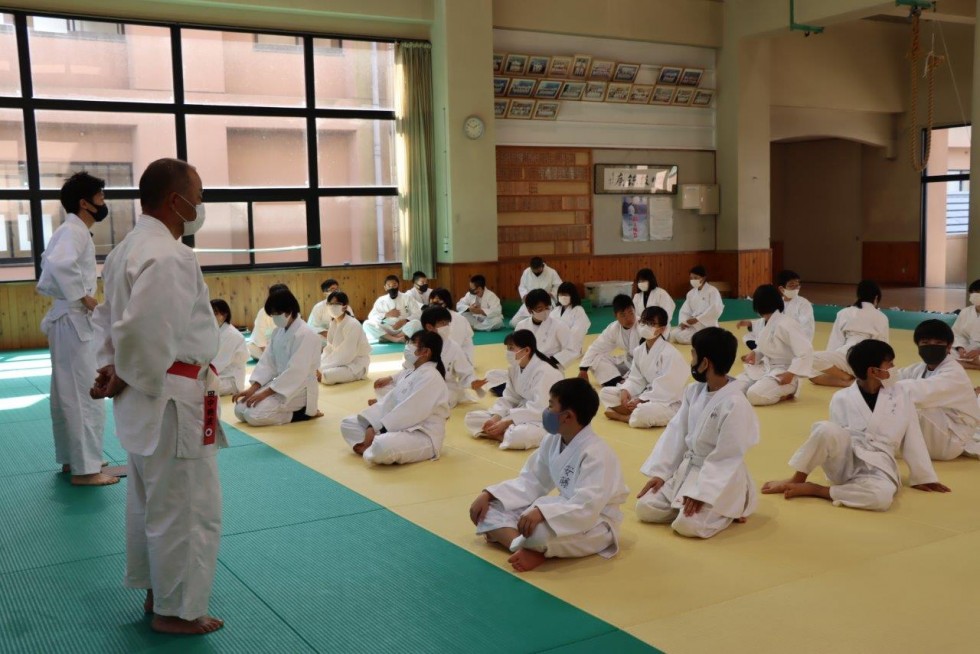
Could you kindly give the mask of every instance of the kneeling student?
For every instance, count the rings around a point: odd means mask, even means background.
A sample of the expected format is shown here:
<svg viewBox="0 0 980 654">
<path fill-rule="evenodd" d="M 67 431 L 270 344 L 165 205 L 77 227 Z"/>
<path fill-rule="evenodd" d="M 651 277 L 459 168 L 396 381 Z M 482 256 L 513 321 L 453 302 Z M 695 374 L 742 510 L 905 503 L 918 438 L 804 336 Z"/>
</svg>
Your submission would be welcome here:
<svg viewBox="0 0 980 654">
<path fill-rule="evenodd" d="M 361 323 L 349 314 L 349 299 L 346 293 L 337 290 L 329 294 L 324 310 L 332 325 L 322 330 L 327 333 L 326 342 L 323 348 L 316 374 L 318 381 L 326 385 L 341 384 L 364 379 L 368 370 L 372 350 Z"/>
<path fill-rule="evenodd" d="M 642 522 L 671 523 L 675 532 L 688 537 L 709 538 L 731 525 L 733 521 L 743 522 L 756 509 L 757 495 L 745 459 L 746 451 L 759 441 L 759 424 L 753 409 L 744 396 L 743 388 L 727 375 L 737 355 L 738 342 L 734 335 L 719 327 L 708 327 L 693 334 L 691 371 L 696 383 L 687 386 L 681 408 L 671 421 L 641 469 L 650 479 L 638 495 L 636 514 Z"/>
<path fill-rule="evenodd" d="M 631 369 L 633 352 L 641 341 L 635 326 L 637 316 L 633 302 L 628 296 L 621 294 L 613 298 L 614 321 L 607 326 L 588 348 L 580 363 L 578 376 L 588 381 L 588 374 L 590 370 L 598 383 L 605 387 L 617 386 Z M 620 348 L 624 354 L 614 354 Z"/>
<path fill-rule="evenodd" d="M 245 338 L 231 322 L 231 309 L 223 299 L 215 299 L 210 302 L 214 314 L 219 327 L 219 351 L 211 363 L 219 380 L 219 396 L 233 395 L 245 389 L 245 383 L 246 365 L 250 357 L 247 348 Z"/>
<path fill-rule="evenodd" d="M 441 452 L 449 410 L 449 392 L 445 382 L 445 369 L 441 360 L 443 340 L 437 332 L 419 331 L 409 338 L 415 346 L 413 351 L 405 350 L 412 366 L 407 371 L 399 374 L 392 388 L 382 398 L 359 413 L 342 419 L 340 427 L 342 436 L 355 452 L 370 463 L 379 464 L 413 463 L 438 458 Z"/>
<path fill-rule="evenodd" d="M 954 340 L 953 330 L 942 320 L 930 319 L 919 324 L 914 331 L 913 337 L 923 362 L 891 371 L 899 379 L 898 386 L 907 389 L 918 411 L 919 423 L 926 446 L 932 460 L 951 460 L 965 454 L 976 458 L 980 454 L 980 443 L 976 435 L 980 422 L 980 411 L 971 379 L 951 351 Z"/>
<path fill-rule="evenodd" d="M 600 389 L 600 399 L 607 408 L 605 416 L 611 419 L 627 423 L 634 428 L 662 427 L 669 422 L 680 408 L 685 386 L 689 378 L 690 370 L 681 353 L 665 339 L 670 319 L 665 310 L 657 305 L 644 309 L 638 328 L 640 338 L 644 340 L 632 353 L 632 366 L 626 380 L 615 387 L 608 387 Z"/>
<path fill-rule="evenodd" d="M 622 518 L 620 506 L 629 493 L 614 451 L 589 426 L 599 407 L 598 397 L 587 381 L 575 378 L 558 381 L 550 387 L 548 405 L 541 418 L 548 433 L 539 450 L 531 455 L 517 478 L 490 486 L 479 495 L 470 508 L 470 519 L 488 542 L 498 544 L 514 553 L 508 560 L 517 572 L 531 571 L 549 558 L 573 558 L 598 554 L 608 559 L 618 552 L 618 533 Z M 556 488 L 559 494 L 549 495 Z"/>
<path fill-rule="evenodd" d="M 291 292 L 287 290 L 273 293 L 267 299 L 264 308 L 276 325 L 269 342 L 250 378 L 251 387 L 233 396 L 235 414 L 238 419 L 253 426 L 280 425 L 322 416 L 317 407 L 318 387 L 315 375 L 321 348 L 320 338 L 299 315 L 300 309 L 298 302 Z"/>
<path fill-rule="evenodd" d="M 761 491 L 766 494 L 783 494 L 786 499 L 809 496 L 831 500 L 834 505 L 869 510 L 886 511 L 902 483 L 895 452 L 900 448 L 910 471 L 909 485 L 913 488 L 925 491 L 949 492 L 949 488 L 939 482 L 929 457 L 908 390 L 896 385 L 897 378 L 891 374 L 894 351 L 888 343 L 868 338 L 853 346 L 847 354 L 847 364 L 857 378 L 854 384 L 835 393 L 830 402 L 830 420 L 814 423 L 809 437 L 791 458 L 789 464 L 796 472 L 790 479 L 766 482 Z M 831 483 L 829 487 L 807 481 L 808 475 L 820 466 Z"/>
</svg>

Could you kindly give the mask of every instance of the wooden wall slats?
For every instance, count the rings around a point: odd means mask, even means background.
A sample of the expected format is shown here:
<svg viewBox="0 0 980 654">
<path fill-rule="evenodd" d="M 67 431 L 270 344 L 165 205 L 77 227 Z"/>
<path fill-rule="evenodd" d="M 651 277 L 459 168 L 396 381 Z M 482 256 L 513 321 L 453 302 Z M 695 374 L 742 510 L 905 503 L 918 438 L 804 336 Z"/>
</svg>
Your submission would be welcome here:
<svg viewBox="0 0 980 654">
<path fill-rule="evenodd" d="M 921 245 L 919 241 L 899 242 L 876 242 L 864 241 L 862 245 L 862 270 L 861 275 L 863 279 L 871 279 L 881 284 L 917 286 L 920 282 L 921 266 Z"/>
</svg>

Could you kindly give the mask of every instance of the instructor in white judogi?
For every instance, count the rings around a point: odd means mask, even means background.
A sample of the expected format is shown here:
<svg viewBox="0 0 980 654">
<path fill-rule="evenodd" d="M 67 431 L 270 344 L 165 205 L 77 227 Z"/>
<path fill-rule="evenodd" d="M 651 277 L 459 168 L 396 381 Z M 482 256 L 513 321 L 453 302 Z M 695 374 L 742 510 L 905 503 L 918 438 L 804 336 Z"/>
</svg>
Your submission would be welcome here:
<svg viewBox="0 0 980 654">
<path fill-rule="evenodd" d="M 89 229 L 109 215 L 103 192 L 105 182 L 81 171 L 69 178 L 61 189 L 61 201 L 67 215 L 42 253 L 42 271 L 37 286 L 37 293 L 53 298 L 53 305 L 40 324 L 41 330 L 48 338 L 52 364 L 50 403 L 56 458 L 63 472 L 71 472 L 71 484 L 97 486 L 116 484 L 120 479 L 102 473 L 105 414 L 104 401 L 89 397 L 88 390 L 96 374 L 95 354 L 98 334 L 92 323 L 91 314 L 97 304 L 95 297 L 97 279 L 95 249 Z"/>
<path fill-rule="evenodd" d="M 222 628 L 222 620 L 207 615 L 221 531 L 221 496 L 216 457 L 218 448 L 227 445 L 217 418 L 217 378 L 208 366 L 219 350 L 219 333 L 203 276 L 194 252 L 179 240 L 203 226 L 202 183 L 196 169 L 182 161 L 164 158 L 150 164 L 139 181 L 142 212 L 132 232 L 108 255 L 103 271 L 106 300 L 96 311 L 96 320 L 105 331 L 98 355 L 99 376 L 92 390 L 93 397 L 113 397 L 117 437 L 128 453 L 126 587 L 148 590 L 144 610 L 155 615 L 150 626 L 156 631 L 179 634 L 203 634 Z"/>
</svg>

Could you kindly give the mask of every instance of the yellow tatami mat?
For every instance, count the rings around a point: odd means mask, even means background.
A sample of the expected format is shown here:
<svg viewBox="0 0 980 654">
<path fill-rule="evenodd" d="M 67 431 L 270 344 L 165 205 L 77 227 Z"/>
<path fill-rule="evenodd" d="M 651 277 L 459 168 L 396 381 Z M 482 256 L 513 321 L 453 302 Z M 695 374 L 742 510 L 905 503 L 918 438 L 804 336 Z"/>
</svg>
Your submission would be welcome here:
<svg viewBox="0 0 980 654">
<path fill-rule="evenodd" d="M 962 459 L 936 465 L 940 479 L 954 490 L 943 496 L 903 488 L 889 512 L 875 513 L 834 507 L 827 501 L 807 498 L 788 501 L 779 496 L 762 496 L 758 510 L 745 525 L 735 525 L 709 541 L 684 539 L 665 526 L 642 525 L 635 516 L 631 499 L 624 506 L 621 553 L 611 561 L 596 557 L 579 560 L 551 561 L 521 578 L 672 654 L 688 652 L 976 652 L 975 620 L 980 606 L 980 461 Z M 356 411 L 373 396 L 372 381 L 400 366 L 400 355 L 376 356 L 369 380 L 320 390 L 321 419 L 280 428 L 237 427 L 300 462 L 370 498 L 420 526 L 507 570 L 506 553 L 485 544 L 474 532 L 466 510 L 482 487 L 515 475 L 530 453 L 501 451 L 492 442 L 471 440 L 463 427 L 463 414 L 482 405 L 460 406 L 453 410 L 441 460 L 404 466 L 370 467 L 348 450 L 338 431 L 339 419 Z M 756 410 L 762 426 L 762 441 L 749 453 L 748 462 L 756 484 L 790 474 L 786 461 L 807 435 L 812 421 L 826 418 L 832 390 L 806 383 L 799 400 Z M 638 471 L 662 430 L 634 430 L 598 415 L 592 425 L 618 453 L 629 486 L 635 495 L 647 479 Z M 918 361 L 910 331 L 891 330 L 899 366 Z M 504 366 L 503 344 L 477 347 L 478 370 Z M 830 324 L 818 322 L 815 340 L 819 349 L 826 343 Z M 980 373 L 972 373 L 975 384 L 980 385 Z"/>
</svg>

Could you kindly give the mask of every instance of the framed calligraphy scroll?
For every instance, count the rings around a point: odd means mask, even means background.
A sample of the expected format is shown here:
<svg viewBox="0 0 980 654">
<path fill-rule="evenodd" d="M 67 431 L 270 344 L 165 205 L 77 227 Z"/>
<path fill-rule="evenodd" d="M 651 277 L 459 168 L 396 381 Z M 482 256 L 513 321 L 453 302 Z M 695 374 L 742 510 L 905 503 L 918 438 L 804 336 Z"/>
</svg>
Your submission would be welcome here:
<svg viewBox="0 0 980 654">
<path fill-rule="evenodd" d="M 594 175 L 594 193 L 599 194 L 622 194 L 626 193 L 641 194 L 663 194 L 676 195 L 678 191 L 678 169 L 677 165 L 641 164 L 596 164 Z"/>
</svg>

